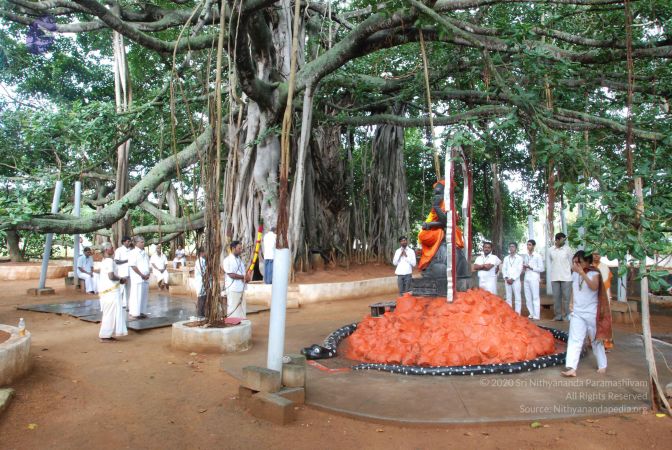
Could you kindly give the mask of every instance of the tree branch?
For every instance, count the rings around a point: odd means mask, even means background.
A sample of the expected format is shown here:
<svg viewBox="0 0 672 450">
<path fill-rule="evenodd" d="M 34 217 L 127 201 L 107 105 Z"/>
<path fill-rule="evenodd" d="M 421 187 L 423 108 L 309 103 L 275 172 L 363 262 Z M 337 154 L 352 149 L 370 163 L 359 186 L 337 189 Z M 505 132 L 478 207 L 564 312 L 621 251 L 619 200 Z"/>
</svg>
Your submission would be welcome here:
<svg viewBox="0 0 672 450">
<path fill-rule="evenodd" d="M 80 218 L 45 215 L 34 217 L 17 225 L 1 224 L 0 229 L 14 228 L 20 230 L 27 230 L 40 233 L 54 233 L 69 234 L 84 233 L 106 228 L 123 217 L 128 210 L 137 206 L 164 181 L 175 175 L 177 169 L 182 170 L 197 161 L 199 154 L 210 145 L 212 138 L 212 129 L 208 127 L 195 141 L 182 151 L 161 161 L 156 165 L 119 201 L 113 203 L 94 215 Z"/>
<path fill-rule="evenodd" d="M 348 125 L 359 126 L 364 126 L 385 124 L 406 127 L 424 127 L 429 125 L 429 117 L 423 117 L 414 118 L 408 117 L 403 117 L 392 114 L 378 114 L 369 116 L 357 117 L 345 117 L 341 116 L 328 119 L 332 122 Z M 448 116 L 441 116 L 433 118 L 433 123 L 440 126 L 456 124 L 465 120 L 483 117 L 491 117 L 504 116 L 515 110 L 511 107 L 494 105 L 475 108 L 469 111 Z"/>
</svg>

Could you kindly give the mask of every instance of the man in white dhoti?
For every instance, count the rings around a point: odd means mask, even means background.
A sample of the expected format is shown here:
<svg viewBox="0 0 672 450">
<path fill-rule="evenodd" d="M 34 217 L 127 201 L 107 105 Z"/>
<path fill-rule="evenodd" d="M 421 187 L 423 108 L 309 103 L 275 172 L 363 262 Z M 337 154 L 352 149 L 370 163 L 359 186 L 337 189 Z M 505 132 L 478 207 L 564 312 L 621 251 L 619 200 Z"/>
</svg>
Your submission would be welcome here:
<svg viewBox="0 0 672 450">
<path fill-rule="evenodd" d="M 492 254 L 492 242 L 485 242 L 483 245 L 483 255 L 479 255 L 476 259 L 473 269 L 474 271 L 478 271 L 479 287 L 490 292 L 495 295 L 497 295 L 497 276 L 501 262 L 501 261 L 496 255 Z"/>
<path fill-rule="evenodd" d="M 590 339 L 593 352 L 597 360 L 598 373 L 606 373 L 607 359 L 603 339 L 598 333 L 598 310 L 600 299 L 598 295 L 600 290 L 601 278 L 599 271 L 591 267 L 592 261 L 592 255 L 586 255 L 584 251 L 580 250 L 573 256 L 572 276 L 573 310 L 571 314 L 566 356 L 566 371 L 562 372 L 562 376 L 575 377 L 582 348 L 586 335 Z M 606 295 L 602 289 L 602 294 L 606 303 Z"/>
<path fill-rule="evenodd" d="M 92 252 L 90 247 L 85 247 L 82 255 L 80 255 L 77 261 L 77 275 L 79 279 L 85 280 L 85 289 L 87 293 L 94 294 L 98 292 L 98 284 L 99 276 L 93 270 L 93 265 Z"/>
<path fill-rule="evenodd" d="M 122 246 L 116 249 L 114 255 L 114 259 L 117 269 L 117 274 L 120 278 L 124 278 L 127 280 L 120 286 L 121 293 L 122 305 L 125 309 L 128 304 L 128 299 L 130 295 L 129 269 L 128 264 L 129 252 L 131 251 L 132 243 L 131 238 L 126 236 L 122 238 Z"/>
<path fill-rule="evenodd" d="M 509 243 L 509 254 L 504 259 L 502 266 L 502 272 L 505 284 L 506 301 L 512 308 L 512 297 L 515 297 L 515 312 L 520 315 L 522 307 L 521 290 L 521 283 L 520 278 L 523 268 L 523 259 L 517 252 L 518 248 L 516 243 Z"/>
<path fill-rule="evenodd" d="M 173 268 L 176 269 L 179 267 L 184 268 L 186 265 L 186 252 L 183 247 L 182 245 L 178 245 L 177 249 L 175 252 L 175 256 L 172 263 L 173 264 Z"/>
<path fill-rule="evenodd" d="M 107 343 L 117 341 L 112 335 L 121 336 L 128 335 L 125 317 L 121 302 L 121 293 L 127 278 L 117 276 L 117 268 L 113 259 L 114 249 L 110 243 L 104 243 L 103 248 L 104 258 L 101 264 L 99 286 L 100 305 L 102 313 L 101 325 L 99 333 L 100 342 Z"/>
<path fill-rule="evenodd" d="M 151 256 L 150 260 L 150 264 L 152 269 L 153 274 L 158 283 L 159 290 L 168 289 L 169 276 L 169 272 L 167 270 L 167 257 L 162 252 L 161 247 L 157 245 L 155 254 Z"/>
<path fill-rule="evenodd" d="M 242 245 L 239 241 L 233 240 L 230 245 L 230 254 L 223 260 L 223 268 L 225 272 L 225 288 L 227 296 L 227 317 L 246 319 L 246 305 L 244 297 L 245 283 L 251 279 L 252 273 L 250 272 L 246 274 L 245 264 L 240 257 L 242 253 Z"/>
<path fill-rule="evenodd" d="M 148 299 L 150 270 L 149 259 L 144 249 L 144 237 L 138 236 L 134 238 L 135 248 L 129 253 L 129 267 L 131 287 L 128 306 L 130 316 L 135 319 L 140 318 L 146 318 L 147 306 Z"/>
<path fill-rule="evenodd" d="M 543 258 L 539 254 L 534 251 L 536 246 L 536 241 L 532 239 L 527 241 L 527 252 L 523 257 L 524 262 L 523 266 L 524 272 L 524 291 L 527 309 L 531 320 L 540 320 L 540 299 L 539 292 L 540 274 L 545 270 Z"/>
</svg>

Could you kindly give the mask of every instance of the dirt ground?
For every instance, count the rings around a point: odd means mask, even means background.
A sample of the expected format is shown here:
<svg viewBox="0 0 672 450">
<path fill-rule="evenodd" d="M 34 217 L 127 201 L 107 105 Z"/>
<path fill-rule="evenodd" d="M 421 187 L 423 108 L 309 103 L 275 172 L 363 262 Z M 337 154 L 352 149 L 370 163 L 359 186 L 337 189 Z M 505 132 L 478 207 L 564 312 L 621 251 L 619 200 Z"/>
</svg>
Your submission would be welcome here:
<svg viewBox="0 0 672 450">
<path fill-rule="evenodd" d="M 433 428 L 402 427 L 359 421 L 305 407 L 298 408 L 298 421 L 283 428 L 255 419 L 243 410 L 237 400 L 238 383 L 220 368 L 224 358 L 214 355 L 192 355 L 170 349 L 170 328 L 130 334 L 119 343 L 101 344 L 97 341 L 98 326 L 65 316 L 15 310 L 19 304 L 73 300 L 85 298 L 73 289 L 63 287 L 63 280 L 49 280 L 48 285 L 56 288 L 57 295 L 48 297 L 26 297 L 25 292 L 37 282 L 0 282 L 0 323 L 15 324 L 23 316 L 33 337 L 31 355 L 33 366 L 29 376 L 13 385 L 16 395 L 8 409 L 0 417 L 0 449 L 118 449 L 293 448 L 297 449 L 378 448 L 428 449 L 439 448 L 554 448 L 559 446 L 586 449 L 667 448 L 672 437 L 672 420 L 649 414 L 550 422 L 533 429 L 529 423 Z M 305 276 L 313 282 L 361 278 L 363 270 L 351 268 L 349 274 L 339 270 Z M 337 305 L 314 305 L 303 308 L 290 316 L 343 313 Z M 654 334 L 672 333 L 672 317 L 653 317 Z M 390 267 L 382 266 L 371 269 L 379 276 L 392 274 Z"/>
</svg>

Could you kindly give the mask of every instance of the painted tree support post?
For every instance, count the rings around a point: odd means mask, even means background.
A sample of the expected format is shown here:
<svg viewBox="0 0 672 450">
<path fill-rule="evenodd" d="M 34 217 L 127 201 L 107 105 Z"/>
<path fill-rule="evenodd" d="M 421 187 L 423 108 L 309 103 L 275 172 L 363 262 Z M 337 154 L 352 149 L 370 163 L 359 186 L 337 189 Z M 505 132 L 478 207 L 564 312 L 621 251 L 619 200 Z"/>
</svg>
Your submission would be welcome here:
<svg viewBox="0 0 672 450">
<path fill-rule="evenodd" d="M 445 172 L 444 205 L 446 208 L 446 232 L 445 232 L 447 256 L 446 260 L 447 282 L 447 302 L 452 303 L 454 299 L 456 282 L 455 265 L 455 232 L 454 227 L 455 223 L 454 218 L 455 211 L 454 202 L 454 197 L 453 176 L 454 174 L 452 156 L 453 158 L 453 150 L 452 148 L 446 153 Z"/>
<path fill-rule="evenodd" d="M 578 230 L 578 234 L 580 242 L 581 242 L 579 246 L 578 245 L 578 250 L 583 250 L 585 249 L 583 243 L 584 238 L 585 234 L 585 229 L 582 225 Z M 583 205 L 579 203 L 578 208 L 578 217 L 579 219 L 583 217 Z"/>
<path fill-rule="evenodd" d="M 73 269 L 74 286 L 78 286 L 79 280 L 77 273 L 77 262 L 80 252 L 80 234 L 76 234 L 73 236 L 74 242 L 73 247 L 74 251 L 73 260 Z M 76 180 L 74 190 L 74 197 L 73 214 L 76 218 L 80 216 L 81 202 L 81 182 Z"/>
<path fill-rule="evenodd" d="M 45 248 L 44 250 L 38 289 L 45 289 L 48 265 L 52 246 L 53 237 L 53 233 L 48 233 L 46 237 Z M 56 183 L 53 200 L 52 199 L 51 213 L 54 214 L 58 213 L 60 199 L 62 191 L 63 183 L 60 179 Z"/>
<path fill-rule="evenodd" d="M 617 300 L 621 302 L 627 302 L 627 284 L 628 274 L 627 255 L 619 262 L 619 266 L 622 264 L 626 269 L 622 276 L 619 279 L 617 293 Z"/>
<path fill-rule="evenodd" d="M 286 310 L 291 251 L 287 248 L 280 249 L 276 248 L 274 254 L 274 260 L 272 282 L 271 307 L 269 325 L 268 350 L 267 357 L 267 368 L 274 370 L 280 371 L 282 367 L 282 360 L 284 352 Z"/>
<path fill-rule="evenodd" d="M 545 226 L 546 248 L 545 254 L 546 282 L 546 294 L 551 295 L 553 294 L 552 290 L 551 273 L 550 269 L 551 267 L 550 252 L 553 242 L 550 230 L 550 223 L 546 222 Z"/>
</svg>

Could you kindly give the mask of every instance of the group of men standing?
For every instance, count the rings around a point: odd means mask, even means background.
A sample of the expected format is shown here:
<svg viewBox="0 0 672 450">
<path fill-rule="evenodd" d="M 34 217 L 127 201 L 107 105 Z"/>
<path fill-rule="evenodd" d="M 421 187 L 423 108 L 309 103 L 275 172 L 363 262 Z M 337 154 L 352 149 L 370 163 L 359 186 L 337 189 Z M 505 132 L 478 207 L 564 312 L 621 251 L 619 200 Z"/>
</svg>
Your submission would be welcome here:
<svg viewBox="0 0 672 450">
<path fill-rule="evenodd" d="M 528 251 L 521 256 L 518 252 L 518 245 L 514 243 L 509 243 L 509 253 L 502 261 L 492 253 L 492 243 L 486 242 L 483 246 L 483 255 L 478 255 L 472 270 L 477 271 L 479 280 L 479 287 L 497 295 L 497 279 L 500 271 L 504 280 L 506 299 L 507 303 L 520 315 L 522 310 L 521 287 L 523 287 L 528 312 L 530 320 L 540 320 L 540 300 L 539 291 L 540 275 L 545 269 L 542 257 L 535 251 L 536 241 L 530 238 L 526 245 Z M 521 275 L 524 281 L 521 282 Z"/>
<path fill-rule="evenodd" d="M 143 237 L 137 236 L 131 242 L 131 238 L 125 236 L 122 240 L 122 246 L 117 249 L 114 253 L 114 260 L 118 276 L 125 279 L 125 287 L 121 293 L 121 302 L 123 307 L 127 307 L 130 316 L 134 319 L 142 319 L 147 317 L 147 309 L 149 289 L 149 280 L 152 270 L 149 256 L 145 250 L 145 242 Z M 156 269 L 159 274 L 168 273 L 165 269 L 165 261 L 163 264 L 163 272 Z M 162 264 L 155 259 L 154 261 L 159 265 Z M 157 247 L 157 253 L 160 252 L 160 247 Z M 160 286 L 163 279 L 161 277 Z"/>
<path fill-rule="evenodd" d="M 493 246 L 491 242 L 484 242 L 483 253 L 477 257 L 471 269 L 478 273 L 479 287 L 497 296 L 497 283 L 500 273 L 504 281 L 506 302 L 520 315 L 522 308 L 522 295 L 524 294 L 527 309 L 531 320 L 540 320 L 540 294 L 539 290 L 541 274 L 546 270 L 543 256 L 535 251 L 536 242 L 533 238 L 526 242 L 526 252 L 518 254 L 518 244 L 511 242 L 508 247 L 508 255 L 502 260 L 492 252 Z M 566 243 L 566 234 L 556 233 L 554 244 L 549 250 L 550 277 L 554 301 L 554 320 L 558 321 L 569 320 L 570 311 L 569 307 L 572 284 L 572 260 L 574 252 Z M 415 251 L 409 248 L 406 235 L 399 238 L 400 246 L 393 257 L 400 295 L 411 290 L 412 269 L 417 265 Z M 593 253 L 594 266 L 600 271 L 608 294 L 611 280 L 611 276 L 608 266 L 600 261 L 600 256 L 598 252 Z"/>
</svg>

